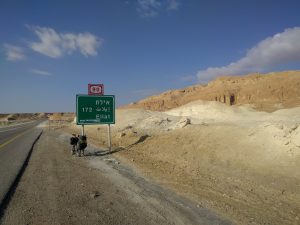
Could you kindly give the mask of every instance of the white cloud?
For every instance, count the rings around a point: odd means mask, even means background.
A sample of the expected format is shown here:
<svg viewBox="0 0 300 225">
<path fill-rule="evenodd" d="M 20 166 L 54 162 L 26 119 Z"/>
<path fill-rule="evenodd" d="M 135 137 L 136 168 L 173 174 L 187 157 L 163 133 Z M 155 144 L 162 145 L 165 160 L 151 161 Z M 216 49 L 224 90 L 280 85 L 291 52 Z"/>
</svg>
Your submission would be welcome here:
<svg viewBox="0 0 300 225">
<path fill-rule="evenodd" d="M 138 4 L 137 11 L 141 17 L 149 18 L 154 17 L 158 15 L 158 11 L 159 11 L 161 7 L 161 3 L 157 0 L 138 0 Z"/>
<path fill-rule="evenodd" d="M 202 70 L 197 73 L 197 76 L 200 81 L 207 81 L 221 75 L 240 75 L 253 72 L 260 72 L 270 68 L 270 67 L 287 63 L 291 62 L 300 61 L 300 27 L 293 28 L 287 29 L 283 32 L 279 33 L 260 42 L 255 46 L 248 51 L 245 57 L 241 58 L 241 59 L 226 66 L 220 67 L 212 67 Z"/>
<path fill-rule="evenodd" d="M 12 61 L 20 61 L 25 59 L 26 58 L 24 52 L 23 48 L 16 46 L 8 44 L 4 44 L 4 47 L 6 51 L 6 54 L 7 60 Z"/>
<path fill-rule="evenodd" d="M 61 57 L 66 54 L 72 54 L 76 51 L 78 51 L 86 57 L 91 56 L 95 56 L 98 54 L 97 49 L 102 46 L 103 40 L 90 33 L 80 33 L 76 34 L 72 33 L 57 33 L 54 29 L 45 27 L 33 26 L 28 26 L 30 30 L 31 30 L 37 35 L 40 40 L 39 42 L 31 42 L 29 45 L 33 50 L 40 53 L 53 58 L 57 58 Z"/>
<path fill-rule="evenodd" d="M 97 50 L 97 48 L 100 44 L 97 37 L 89 33 L 84 33 L 86 34 L 78 34 L 77 37 L 76 43 L 78 47 L 79 48 L 81 53 L 86 56 L 90 55 L 92 56 L 96 56 L 97 54 L 96 48 Z"/>
<path fill-rule="evenodd" d="M 144 18 L 152 18 L 158 16 L 159 12 L 165 10 L 177 10 L 179 6 L 179 1 L 177 0 L 137 0 L 137 9 L 136 9 L 139 15 Z"/>
<path fill-rule="evenodd" d="M 179 6 L 179 1 L 177 0 L 168 0 L 167 3 L 167 10 L 177 10 Z"/>
<path fill-rule="evenodd" d="M 32 69 L 31 72 L 38 75 L 47 76 L 52 76 L 52 73 L 51 73 L 47 71 L 40 70 L 36 69 Z"/>
<path fill-rule="evenodd" d="M 60 35 L 54 30 L 50 28 L 37 27 L 33 27 L 32 29 L 39 38 L 41 42 L 34 42 L 30 43 L 30 46 L 33 50 L 48 56 L 50 57 L 57 58 L 62 56 L 63 54 L 63 46 L 60 46 L 62 41 Z"/>
</svg>

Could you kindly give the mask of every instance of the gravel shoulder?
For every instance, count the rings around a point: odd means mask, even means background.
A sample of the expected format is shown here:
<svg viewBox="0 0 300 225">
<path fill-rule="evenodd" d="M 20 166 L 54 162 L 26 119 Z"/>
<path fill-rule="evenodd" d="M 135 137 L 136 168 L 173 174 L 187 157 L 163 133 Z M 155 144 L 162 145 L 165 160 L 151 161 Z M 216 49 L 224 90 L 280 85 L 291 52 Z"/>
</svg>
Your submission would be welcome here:
<svg viewBox="0 0 300 225">
<path fill-rule="evenodd" d="M 154 180 L 161 185 L 193 201 L 198 205 L 216 211 L 237 224 L 261 224 L 280 225 L 285 224 L 298 225 L 300 220 L 300 167 L 300 108 L 284 109 L 271 113 L 257 112 L 246 107 L 230 107 L 219 103 L 209 102 L 203 103 L 198 101 L 165 113 L 134 109 L 124 110 L 117 110 L 116 123 L 112 128 L 112 137 L 114 148 L 123 150 L 115 154 L 119 159 Z M 85 130 L 90 142 L 100 146 L 107 146 L 107 127 L 96 126 L 88 126 Z M 70 123 L 63 129 L 70 133 L 80 133 L 80 127 Z"/>
<path fill-rule="evenodd" d="M 213 224 L 232 224 L 227 220 L 221 218 L 211 211 L 173 193 L 142 177 L 136 172 L 122 164 L 105 151 L 89 145 L 87 156 L 79 158 L 70 154 L 69 135 L 64 133 L 50 130 L 44 132 L 34 148 L 28 165 L 2 218 L 0 224 L 95 224 Z"/>
</svg>

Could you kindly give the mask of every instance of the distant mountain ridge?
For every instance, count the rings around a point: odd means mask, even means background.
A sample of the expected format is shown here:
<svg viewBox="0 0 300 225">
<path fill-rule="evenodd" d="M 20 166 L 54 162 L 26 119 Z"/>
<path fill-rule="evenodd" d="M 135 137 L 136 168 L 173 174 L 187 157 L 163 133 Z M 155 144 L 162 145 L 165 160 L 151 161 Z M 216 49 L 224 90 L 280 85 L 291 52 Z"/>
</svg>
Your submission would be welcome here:
<svg viewBox="0 0 300 225">
<path fill-rule="evenodd" d="M 243 76 L 225 76 L 219 77 L 205 85 L 201 84 L 196 85 L 177 90 L 173 90 L 165 92 L 159 95 L 149 97 L 134 103 L 119 108 L 141 108 L 154 111 L 166 111 L 186 104 L 195 100 L 216 101 L 231 105 L 242 105 L 249 104 L 258 110 L 270 112 L 283 108 L 290 108 L 300 106 L 300 71 L 285 71 L 283 72 L 275 72 L 264 74 L 255 73 Z"/>
</svg>

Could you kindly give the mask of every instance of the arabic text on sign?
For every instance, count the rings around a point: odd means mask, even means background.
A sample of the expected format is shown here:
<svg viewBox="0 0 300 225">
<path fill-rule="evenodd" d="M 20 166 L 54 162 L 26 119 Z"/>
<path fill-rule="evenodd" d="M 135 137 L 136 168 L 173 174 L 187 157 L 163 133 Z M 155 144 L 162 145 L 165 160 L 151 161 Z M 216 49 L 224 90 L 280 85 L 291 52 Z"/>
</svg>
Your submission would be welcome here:
<svg viewBox="0 0 300 225">
<path fill-rule="evenodd" d="M 109 107 L 97 107 L 96 110 L 98 112 L 109 112 L 111 108 Z"/>
</svg>

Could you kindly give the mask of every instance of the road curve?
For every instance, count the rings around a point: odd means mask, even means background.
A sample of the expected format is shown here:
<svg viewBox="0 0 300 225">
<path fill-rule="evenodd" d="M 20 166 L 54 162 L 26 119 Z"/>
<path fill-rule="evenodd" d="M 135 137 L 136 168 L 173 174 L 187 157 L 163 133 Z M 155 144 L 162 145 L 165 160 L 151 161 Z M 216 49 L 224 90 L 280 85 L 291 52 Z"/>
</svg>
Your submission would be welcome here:
<svg viewBox="0 0 300 225">
<path fill-rule="evenodd" d="M 5 197 L 20 171 L 31 149 L 34 142 L 41 133 L 43 129 L 36 127 L 42 121 L 33 121 L 13 126 L 1 127 L 0 130 L 0 206 Z"/>
</svg>

